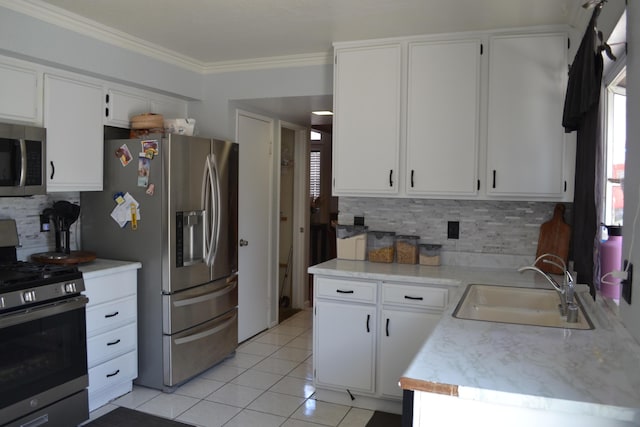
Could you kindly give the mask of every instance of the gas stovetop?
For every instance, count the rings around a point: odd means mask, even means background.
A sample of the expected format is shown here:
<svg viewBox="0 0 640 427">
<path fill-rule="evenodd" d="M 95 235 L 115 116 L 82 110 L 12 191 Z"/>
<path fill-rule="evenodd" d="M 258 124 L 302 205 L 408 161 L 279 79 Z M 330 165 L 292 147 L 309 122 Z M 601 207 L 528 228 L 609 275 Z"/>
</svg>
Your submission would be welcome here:
<svg viewBox="0 0 640 427">
<path fill-rule="evenodd" d="M 81 273 L 75 265 L 60 265 L 44 264 L 20 261 L 0 262 L 0 310 L 5 310 L 42 303 L 80 293 L 84 290 L 84 284 Z"/>
</svg>

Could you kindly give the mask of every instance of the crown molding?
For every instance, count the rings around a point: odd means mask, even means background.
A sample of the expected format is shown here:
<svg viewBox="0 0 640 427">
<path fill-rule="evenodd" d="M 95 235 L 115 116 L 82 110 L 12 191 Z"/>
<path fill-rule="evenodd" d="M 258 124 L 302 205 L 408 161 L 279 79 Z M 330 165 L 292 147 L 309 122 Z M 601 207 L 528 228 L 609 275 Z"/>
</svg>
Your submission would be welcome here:
<svg viewBox="0 0 640 427">
<path fill-rule="evenodd" d="M 51 24 L 139 54 L 201 74 L 209 74 L 227 72 L 301 66 L 323 65 L 331 64 L 331 53 L 317 53 L 258 58 L 242 60 L 211 62 L 206 63 L 146 41 L 133 37 L 128 34 L 73 13 L 38 0 L 0 0 L 0 6 L 4 7 Z"/>
<path fill-rule="evenodd" d="M 209 74 L 238 71 L 247 71 L 265 69 L 296 67 L 326 65 L 332 63 L 332 55 L 330 52 L 292 55 L 260 58 L 254 58 L 246 60 L 222 61 L 209 63 L 204 66 L 204 73 Z"/>
</svg>

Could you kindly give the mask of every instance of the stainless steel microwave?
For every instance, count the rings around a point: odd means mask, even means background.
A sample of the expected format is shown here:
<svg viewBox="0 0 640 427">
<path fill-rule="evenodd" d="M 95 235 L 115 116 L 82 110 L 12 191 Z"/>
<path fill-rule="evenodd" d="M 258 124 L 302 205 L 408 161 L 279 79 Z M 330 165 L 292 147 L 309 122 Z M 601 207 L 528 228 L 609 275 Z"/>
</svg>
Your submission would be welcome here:
<svg viewBox="0 0 640 427">
<path fill-rule="evenodd" d="M 0 196 L 19 196 L 42 195 L 46 194 L 46 130 L 42 128 L 22 125 L 0 123 Z"/>
</svg>

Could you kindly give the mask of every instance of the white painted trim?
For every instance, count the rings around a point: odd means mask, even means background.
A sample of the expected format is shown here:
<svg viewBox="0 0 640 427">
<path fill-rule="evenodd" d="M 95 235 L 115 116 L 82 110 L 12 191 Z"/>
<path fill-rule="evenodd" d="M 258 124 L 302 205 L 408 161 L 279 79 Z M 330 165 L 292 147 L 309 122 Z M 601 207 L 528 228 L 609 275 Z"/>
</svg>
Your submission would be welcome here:
<svg viewBox="0 0 640 427">
<path fill-rule="evenodd" d="M 51 24 L 103 42 L 183 68 L 201 74 L 288 67 L 322 65 L 330 64 L 332 59 L 331 52 L 268 57 L 234 61 L 203 62 L 147 41 L 135 37 L 82 16 L 72 13 L 39 0 L 0 0 L 0 6 L 4 7 Z"/>
<path fill-rule="evenodd" d="M 227 72 L 265 69 L 280 68 L 285 68 L 299 66 L 306 66 L 325 65 L 332 64 L 333 56 L 332 52 L 316 53 L 293 55 L 270 57 L 247 59 L 249 60 L 224 61 L 209 63 L 204 66 L 204 73 L 209 74 Z"/>
</svg>

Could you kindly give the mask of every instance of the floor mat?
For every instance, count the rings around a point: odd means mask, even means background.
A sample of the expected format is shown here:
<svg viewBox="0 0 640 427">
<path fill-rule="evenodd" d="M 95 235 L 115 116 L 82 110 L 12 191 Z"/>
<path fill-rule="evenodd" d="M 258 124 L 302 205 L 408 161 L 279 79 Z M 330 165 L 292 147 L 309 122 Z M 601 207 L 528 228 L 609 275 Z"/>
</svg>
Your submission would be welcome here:
<svg viewBox="0 0 640 427">
<path fill-rule="evenodd" d="M 375 411 L 373 415 L 366 425 L 366 427 L 401 427 L 402 423 L 402 416 L 397 414 L 388 413 L 379 411 Z"/>
<path fill-rule="evenodd" d="M 84 427 L 194 427 L 189 424 L 179 422 L 145 413 L 122 407 L 118 407 L 112 411 L 84 425 Z"/>
</svg>

